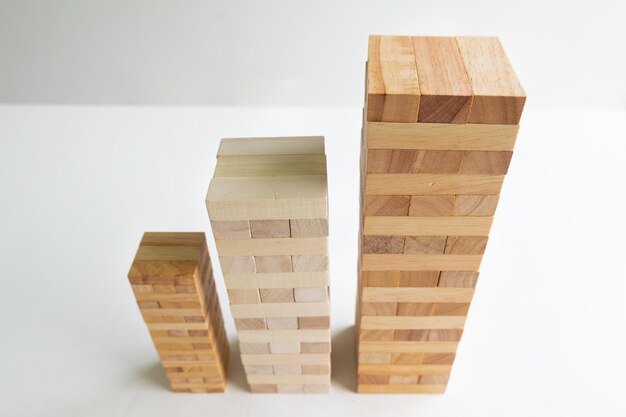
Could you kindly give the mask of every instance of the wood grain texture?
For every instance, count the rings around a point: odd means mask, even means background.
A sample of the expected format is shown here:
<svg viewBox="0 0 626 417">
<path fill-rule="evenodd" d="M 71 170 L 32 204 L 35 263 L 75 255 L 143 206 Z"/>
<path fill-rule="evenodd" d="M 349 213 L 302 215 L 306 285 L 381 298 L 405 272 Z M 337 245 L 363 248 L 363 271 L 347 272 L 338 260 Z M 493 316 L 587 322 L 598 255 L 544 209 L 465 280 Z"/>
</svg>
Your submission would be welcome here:
<svg viewBox="0 0 626 417">
<path fill-rule="evenodd" d="M 418 121 L 434 123 L 455 123 L 464 124 L 468 122 L 473 96 L 469 78 L 455 38 L 449 37 L 412 37 L 415 56 L 416 66 L 420 83 L 420 90 L 421 94 Z"/>
<path fill-rule="evenodd" d="M 496 152 L 492 151 L 465 151 L 463 155 L 463 161 L 460 172 L 462 174 L 483 174 L 502 175 L 507 174 L 509 165 L 512 157 L 512 152 L 506 151 L 500 151 Z"/>
<path fill-rule="evenodd" d="M 440 287 L 430 288 L 382 288 L 370 287 L 368 288 L 363 288 L 361 298 L 363 302 L 421 302 L 426 303 L 430 302 L 441 303 L 470 303 L 474 293 L 474 288 L 444 288 Z"/>
<path fill-rule="evenodd" d="M 256 155 L 252 156 L 236 155 L 220 156 L 214 174 L 217 177 L 249 177 L 315 175 L 326 175 L 326 156 L 322 154 L 307 154 L 303 155 Z"/>
<path fill-rule="evenodd" d="M 411 196 L 408 214 L 410 216 L 422 217 L 431 216 L 437 217 L 450 216 L 454 205 L 454 196 L 447 196 L 443 195 L 441 196 Z M 365 216 L 369 215 L 366 211 Z"/>
<path fill-rule="evenodd" d="M 319 255 L 327 253 L 327 237 L 319 238 L 304 238 L 272 239 L 258 238 L 234 240 L 225 240 L 217 241 L 216 245 L 218 252 L 221 256 L 269 256 L 292 255 Z"/>
<path fill-rule="evenodd" d="M 498 39 L 493 37 L 457 37 L 457 41 L 471 84 L 474 95 L 474 100 L 469 119 L 469 123 L 500 124 L 518 124 L 525 104 L 526 95 Z"/>
<path fill-rule="evenodd" d="M 453 215 L 456 216 L 493 216 L 495 213 L 499 199 L 499 195 L 457 195 L 454 202 Z"/>
<path fill-rule="evenodd" d="M 365 196 L 364 213 L 365 216 L 406 216 L 409 211 L 409 204 L 412 198 L 408 196 Z M 450 212 L 452 208 L 452 205 L 450 205 Z"/>
<path fill-rule="evenodd" d="M 434 270 L 447 271 L 475 271 L 479 269 L 482 255 L 457 255 L 411 254 L 366 254 L 362 256 L 362 271 L 369 271 L 401 270 L 408 271 L 430 271 Z"/>
<path fill-rule="evenodd" d="M 365 195 L 440 195 L 463 194 L 499 194 L 504 179 L 504 175 L 464 175 L 442 174 L 370 174 L 367 179 L 365 191 Z"/>
<path fill-rule="evenodd" d="M 367 75 L 367 121 L 416 122 L 420 103 L 420 94 L 419 83 L 411 37 L 402 36 L 370 36 L 369 41 Z"/>
<path fill-rule="evenodd" d="M 260 273 L 228 274 L 224 276 L 226 286 L 230 289 L 255 288 L 284 288 L 288 287 L 295 288 L 310 288 L 325 287 L 329 285 L 328 272 L 304 272 L 282 273 L 268 273 L 264 274 Z"/>
<path fill-rule="evenodd" d="M 387 384 L 358 384 L 356 392 L 366 394 L 444 394 L 448 385 L 419 385 Z"/>
<path fill-rule="evenodd" d="M 231 138 L 226 138 L 221 140 L 217 156 L 251 156 L 268 155 L 272 156 L 281 155 L 322 155 L 325 153 L 324 138 L 320 136 L 303 136 L 297 137 Z"/>
<path fill-rule="evenodd" d="M 406 217 L 384 216 L 386 217 L 365 217 L 364 221 L 363 232 L 365 236 L 369 235 L 380 236 L 384 235 L 405 236 L 444 236 L 448 235 L 463 236 L 488 236 L 491 225 L 494 218 L 488 217 Z"/>
<path fill-rule="evenodd" d="M 359 348 L 361 352 L 392 353 L 400 352 L 401 353 L 452 353 L 456 352 L 458 346 L 458 342 L 430 342 L 426 341 L 420 342 L 386 342 L 382 341 L 380 342 L 361 342 Z"/>
</svg>

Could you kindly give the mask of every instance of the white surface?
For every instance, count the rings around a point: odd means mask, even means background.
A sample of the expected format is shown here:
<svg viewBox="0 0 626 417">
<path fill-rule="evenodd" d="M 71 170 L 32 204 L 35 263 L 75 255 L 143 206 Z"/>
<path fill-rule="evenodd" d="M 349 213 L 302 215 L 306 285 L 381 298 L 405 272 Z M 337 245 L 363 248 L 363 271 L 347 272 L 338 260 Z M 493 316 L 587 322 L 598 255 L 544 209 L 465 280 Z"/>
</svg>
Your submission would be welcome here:
<svg viewBox="0 0 626 417">
<path fill-rule="evenodd" d="M 268 416 L 495 416 L 624 416 L 623 388 L 626 371 L 626 270 L 623 259 L 625 229 L 624 168 L 626 114 L 622 113 L 564 113 L 527 110 L 482 267 L 482 272 L 447 394 L 440 396 L 418 395 L 374 396 L 354 394 L 354 341 L 349 329 L 354 322 L 360 110 L 209 109 L 33 107 L 0 107 L 0 329 L 0 413 L 4 416 Z M 213 258 L 216 254 L 203 201 L 221 136 L 300 135 L 321 134 L 326 136 L 330 184 L 332 326 L 333 336 L 333 386 L 331 395 L 252 395 L 247 392 L 237 352 L 233 348 L 228 392 L 222 395 L 176 394 L 169 392 L 148 334 L 136 306 L 126 275 L 143 230 L 176 230 L 207 231 Z M 216 278 L 230 336 L 235 334 L 220 273 Z"/>
<path fill-rule="evenodd" d="M 545 108 L 583 108 L 626 109 L 626 56 L 624 52 L 626 2 L 622 0 L 471 0 L 385 0 L 327 0 L 305 1 L 269 0 L 188 0 L 182 1 L 122 0 L 0 0 L 0 102 L 195 105 L 358 107 L 362 105 L 364 65 L 368 34 L 475 35 L 499 36 L 534 106 Z"/>
</svg>

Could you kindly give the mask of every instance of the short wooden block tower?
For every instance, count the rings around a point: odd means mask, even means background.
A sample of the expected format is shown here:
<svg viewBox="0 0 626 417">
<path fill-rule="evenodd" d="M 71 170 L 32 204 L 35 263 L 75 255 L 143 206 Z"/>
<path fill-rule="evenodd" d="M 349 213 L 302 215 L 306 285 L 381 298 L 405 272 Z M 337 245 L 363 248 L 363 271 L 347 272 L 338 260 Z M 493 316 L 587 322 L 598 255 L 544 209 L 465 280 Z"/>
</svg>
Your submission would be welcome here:
<svg viewBox="0 0 626 417">
<path fill-rule="evenodd" d="M 223 139 L 220 145 L 214 176 L 209 187 L 206 202 L 240 343 L 241 357 L 252 393 L 324 393 L 330 390 L 330 351 L 328 265 L 327 246 L 328 224 L 326 163 L 323 137 L 298 137 L 294 138 L 267 138 Z"/>
<path fill-rule="evenodd" d="M 128 276 L 142 315 L 147 325 L 173 390 L 179 392 L 224 392 L 225 388 L 228 357 L 228 344 L 209 257 L 204 233 L 148 233 L 144 234 Z"/>
<path fill-rule="evenodd" d="M 510 162 L 525 98 L 525 94 L 497 38 L 372 36 L 369 40 L 361 160 L 361 223 L 357 325 L 358 329 L 358 393 L 441 393 L 445 391 L 474 290 L 502 184 Z"/>
</svg>

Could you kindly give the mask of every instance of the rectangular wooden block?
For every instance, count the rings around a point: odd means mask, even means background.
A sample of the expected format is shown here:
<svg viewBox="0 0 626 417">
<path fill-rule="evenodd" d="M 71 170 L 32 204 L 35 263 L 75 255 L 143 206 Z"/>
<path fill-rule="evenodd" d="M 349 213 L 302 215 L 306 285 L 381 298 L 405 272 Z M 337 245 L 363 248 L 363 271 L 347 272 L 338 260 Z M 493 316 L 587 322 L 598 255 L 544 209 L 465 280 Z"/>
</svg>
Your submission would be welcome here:
<svg viewBox="0 0 626 417">
<path fill-rule="evenodd" d="M 499 194 L 504 179 L 504 175 L 464 175 L 442 174 L 371 174 L 367 176 L 365 195 L 442 195 L 465 194 Z"/>
<path fill-rule="evenodd" d="M 422 236 L 444 236 L 448 235 L 463 236 L 488 236 L 493 219 L 489 217 L 416 217 L 408 216 L 400 217 L 390 216 L 380 217 L 365 217 L 364 221 L 363 234 L 376 236 L 393 235 Z"/>
<path fill-rule="evenodd" d="M 173 390 L 179 392 L 224 392 L 228 354 L 228 342 L 225 331 L 204 234 L 200 233 L 148 233 L 144 234 L 128 276 L 142 315 L 147 324 Z M 180 360 L 175 361 L 169 360 L 172 356 Z M 180 280 L 187 275 L 189 280 Z"/>
</svg>

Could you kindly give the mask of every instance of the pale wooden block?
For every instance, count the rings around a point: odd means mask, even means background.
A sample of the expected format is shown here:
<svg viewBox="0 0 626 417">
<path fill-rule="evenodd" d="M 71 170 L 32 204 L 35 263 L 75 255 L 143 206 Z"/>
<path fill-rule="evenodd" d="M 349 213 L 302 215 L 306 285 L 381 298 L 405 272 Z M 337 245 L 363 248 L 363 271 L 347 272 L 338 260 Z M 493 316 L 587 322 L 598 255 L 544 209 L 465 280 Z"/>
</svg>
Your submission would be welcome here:
<svg viewBox="0 0 626 417">
<path fill-rule="evenodd" d="M 375 149 L 408 149 L 431 150 L 467 150 L 490 151 L 512 151 L 514 147 L 520 125 L 471 124 L 419 123 L 400 123 L 366 122 L 367 134 L 367 147 Z"/>
<path fill-rule="evenodd" d="M 328 271 L 328 255 L 293 255 L 292 260 L 293 272 L 313 272 Z M 327 251 L 323 252 L 327 254 Z"/>
<path fill-rule="evenodd" d="M 368 384 L 387 385 L 389 382 L 389 376 L 387 375 L 358 375 L 357 378 L 357 384 L 359 385 L 364 384 Z"/>
<path fill-rule="evenodd" d="M 135 294 L 152 293 L 154 292 L 154 286 L 152 285 L 145 285 L 139 284 L 137 285 L 131 285 L 132 289 Z"/>
<path fill-rule="evenodd" d="M 252 343 L 275 342 L 287 343 L 298 342 L 312 342 L 310 343 L 327 342 L 330 340 L 330 331 L 327 329 L 300 329 L 296 330 L 274 330 L 242 331 L 238 333 L 240 342 Z M 310 352 L 313 353 L 324 353 L 322 352 Z"/>
<path fill-rule="evenodd" d="M 447 385 L 410 385 L 388 384 L 384 385 L 374 384 L 359 384 L 357 387 L 357 393 L 380 394 L 414 393 L 435 394 L 441 394 L 446 392 Z"/>
<path fill-rule="evenodd" d="M 358 362 L 364 364 L 391 364 L 391 353 L 367 353 L 360 351 L 359 356 Z"/>
<path fill-rule="evenodd" d="M 321 365 L 302 365 L 302 374 L 308 375 L 311 374 L 323 375 L 324 374 L 330 374 L 330 364 L 323 364 Z"/>
<path fill-rule="evenodd" d="M 218 152 L 218 157 L 232 155 L 236 156 L 249 155 L 323 155 L 325 151 L 324 144 L 324 137 L 320 136 L 302 136 L 300 137 L 285 137 L 263 138 L 226 138 L 221 140 Z"/>
<path fill-rule="evenodd" d="M 304 384 L 288 384 L 284 383 L 282 384 L 278 384 L 277 387 L 277 392 L 280 393 L 303 393 L 304 391 Z"/>
<path fill-rule="evenodd" d="M 381 254 L 384 253 L 390 254 L 391 253 L 402 253 L 404 248 L 405 240 L 405 236 L 370 236 L 366 235 L 362 237 L 362 253 L 368 254 L 377 253 Z"/>
<path fill-rule="evenodd" d="M 418 330 L 427 329 L 462 329 L 465 323 L 466 317 L 462 316 L 419 316 L 415 317 L 407 316 L 365 316 L 361 318 L 361 329 L 385 329 L 410 330 L 414 329 Z"/>
<path fill-rule="evenodd" d="M 433 329 L 428 331 L 428 341 L 459 341 L 463 333 L 463 329 Z"/>
<path fill-rule="evenodd" d="M 360 311 L 362 316 L 396 316 L 398 308 L 398 303 L 392 302 L 378 302 L 374 303 L 368 302 L 362 302 Z"/>
<path fill-rule="evenodd" d="M 253 273 L 256 271 L 254 259 L 252 256 L 219 256 L 219 260 L 222 271 L 224 275 L 228 274 L 237 273 Z"/>
<path fill-rule="evenodd" d="M 410 385 L 417 384 L 419 379 L 419 378 L 416 374 L 415 376 L 409 375 L 390 375 L 389 380 L 389 384 L 397 384 Z"/>
<path fill-rule="evenodd" d="M 444 385 L 448 383 L 449 377 L 450 376 L 442 375 L 423 375 L 419 377 L 419 384 L 422 385 Z"/>
<path fill-rule="evenodd" d="M 434 303 L 414 302 L 402 302 L 398 304 L 397 316 L 429 316 L 433 314 Z"/>
<path fill-rule="evenodd" d="M 328 302 L 328 290 L 325 286 L 324 288 L 294 288 L 293 292 L 296 302 Z"/>
<path fill-rule="evenodd" d="M 361 375 L 438 375 L 449 375 L 451 370 L 451 365 L 398 365 L 376 364 L 360 364 L 358 368 L 358 374 Z"/>
<path fill-rule="evenodd" d="M 275 375 L 299 375 L 303 374 L 301 365 L 297 364 L 280 364 L 276 365 L 273 365 L 273 370 Z"/>
<path fill-rule="evenodd" d="M 216 245 L 218 252 L 223 256 L 265 256 L 288 255 L 318 255 L 327 253 L 327 237 L 319 238 L 291 238 L 287 239 L 259 238 L 232 240 L 226 240 L 216 241 Z"/>
<path fill-rule="evenodd" d="M 238 289 L 236 290 L 228 290 L 229 297 L 231 305 L 242 304 L 257 304 L 261 302 L 258 290 L 254 289 Z"/>
<path fill-rule="evenodd" d="M 470 303 L 435 303 L 432 311 L 432 315 L 437 316 L 465 316 L 468 314 Z"/>
<path fill-rule="evenodd" d="M 302 342 L 300 345 L 301 353 L 305 354 L 312 353 L 330 353 L 331 349 L 331 345 L 330 342 Z"/>
<path fill-rule="evenodd" d="M 445 288 L 441 287 L 427 288 L 395 288 L 373 287 L 362 288 L 361 302 L 407 302 L 426 303 L 433 302 L 446 303 L 450 302 L 455 303 L 466 303 L 471 302 L 474 292 L 474 288 Z"/>
<path fill-rule="evenodd" d="M 399 287 L 436 287 L 439 279 L 440 271 L 403 271 L 400 274 Z"/>
<path fill-rule="evenodd" d="M 453 216 L 493 216 L 495 212 L 498 203 L 499 197 L 498 195 L 458 195 L 455 200 L 453 212 Z"/>
<path fill-rule="evenodd" d="M 270 354 L 269 343 L 251 343 L 240 341 L 240 350 L 241 354 Z"/>
<path fill-rule="evenodd" d="M 214 176 L 219 177 L 229 176 L 227 177 L 283 176 L 306 175 L 326 175 L 326 157 L 322 154 L 315 154 L 311 155 L 230 155 L 218 156 L 217 164 L 215 169 Z"/>
<path fill-rule="evenodd" d="M 290 256 L 286 255 L 281 255 L 279 256 L 255 256 L 256 269 L 258 273 L 283 273 L 292 272 L 292 261 Z"/>
<path fill-rule="evenodd" d="M 369 342 L 363 341 L 359 343 L 359 351 L 363 353 L 369 352 L 380 353 L 425 353 L 429 352 L 436 353 L 455 353 L 458 347 L 458 342 L 451 342 L 417 341 L 410 342 L 394 341 L 390 342 L 382 341 Z"/>
<path fill-rule="evenodd" d="M 329 383 L 327 384 L 304 384 L 304 393 L 318 393 L 316 394 L 329 393 L 330 391 L 330 385 Z"/>
<path fill-rule="evenodd" d="M 298 317 L 298 327 L 301 329 L 330 329 L 330 316 L 321 316 L 319 317 Z"/>
<path fill-rule="evenodd" d="M 238 274 L 229 274 L 224 276 L 225 282 L 228 289 L 256 288 L 262 289 L 267 288 L 304 288 L 327 287 L 329 283 L 327 270 L 319 272 L 304 272 L 282 273 L 270 273 L 262 274 L 258 273 Z"/>
<path fill-rule="evenodd" d="M 486 236 L 449 236 L 446 242 L 445 253 L 450 254 L 483 254 L 486 248 L 488 237 Z"/>
<path fill-rule="evenodd" d="M 488 236 L 493 221 L 493 217 L 416 217 L 406 216 L 400 217 L 390 216 L 380 217 L 365 217 L 363 231 L 364 235 L 386 236 L 389 235 L 399 236 L 403 235 L 412 236 Z"/>
<path fill-rule="evenodd" d="M 275 384 L 250 384 L 250 389 L 252 393 L 277 393 L 277 385 Z"/>
<path fill-rule="evenodd" d="M 238 331 L 247 330 L 264 330 L 269 327 L 267 327 L 266 319 L 262 318 L 251 318 L 247 319 L 235 319 L 235 326 Z"/>
<path fill-rule="evenodd" d="M 390 341 L 394 340 L 394 330 L 370 330 L 359 328 L 359 341 Z"/>
<path fill-rule="evenodd" d="M 267 324 L 267 330 L 291 330 L 298 329 L 298 317 L 285 317 L 281 318 L 266 318 Z"/>
<path fill-rule="evenodd" d="M 197 322 L 187 323 L 179 322 L 155 323 L 146 323 L 147 327 L 151 330 L 207 330 L 207 323 L 203 321 L 204 322 Z"/>
<path fill-rule="evenodd" d="M 365 195 L 441 195 L 464 194 L 499 194 L 504 180 L 504 175 L 467 175 L 445 174 L 370 174 L 367 178 L 365 189 Z"/>
<path fill-rule="evenodd" d="M 245 220 L 238 220 L 234 221 L 211 221 L 211 225 L 214 237 L 216 240 L 227 239 L 243 239 L 251 237 L 249 221 Z"/>
<path fill-rule="evenodd" d="M 290 221 L 291 237 L 298 238 L 306 238 L 323 237 L 328 236 L 328 219 L 322 218 L 316 219 L 291 219 Z"/>
<path fill-rule="evenodd" d="M 291 364 L 299 364 L 303 366 L 312 365 L 330 366 L 330 358 L 327 353 L 321 354 L 302 354 L 298 353 L 296 354 L 286 354 L 276 355 L 272 354 L 262 355 L 242 355 L 241 359 L 243 364 L 258 365 Z"/>
<path fill-rule="evenodd" d="M 444 253 L 447 237 L 445 236 L 407 236 L 405 240 L 404 250 L 403 253 L 440 254 Z"/>
<path fill-rule="evenodd" d="M 288 288 L 275 288 L 271 289 L 260 289 L 261 301 L 264 303 L 287 303 L 294 302 L 294 289 Z"/>
<path fill-rule="evenodd" d="M 474 288 L 476 284 L 479 274 L 478 272 L 468 271 L 442 271 L 439 280 L 438 287 Z"/>
<path fill-rule="evenodd" d="M 273 374 L 273 366 L 269 365 L 248 365 L 244 364 L 244 369 L 247 375 L 269 375 Z"/>
<path fill-rule="evenodd" d="M 234 318 L 281 317 L 289 316 L 306 317 L 329 315 L 329 307 L 328 303 L 261 303 L 259 304 L 235 304 L 231 305 L 231 311 Z"/>
<path fill-rule="evenodd" d="M 479 269 L 482 258 L 482 255 L 451 255 L 443 254 L 441 255 L 431 254 L 366 254 L 362 256 L 362 265 L 361 267 L 363 271 L 384 271 L 391 270 L 414 271 L 475 271 Z"/>
<path fill-rule="evenodd" d="M 290 237 L 290 225 L 289 220 L 250 220 L 250 227 L 252 238 L 285 238 Z"/>
<path fill-rule="evenodd" d="M 305 384 L 309 383 L 314 384 L 321 384 L 329 382 L 329 375 L 248 375 L 248 382 L 251 384 L 274 384 L 272 383 L 281 384 Z"/>
<path fill-rule="evenodd" d="M 285 354 L 300 353 L 300 343 L 296 342 L 269 342 L 271 354 Z"/>
<path fill-rule="evenodd" d="M 410 203 L 408 213 L 409 216 L 424 217 L 442 217 L 451 215 L 454 203 L 454 196 L 447 196 L 444 195 L 440 196 L 410 196 Z"/>
</svg>

